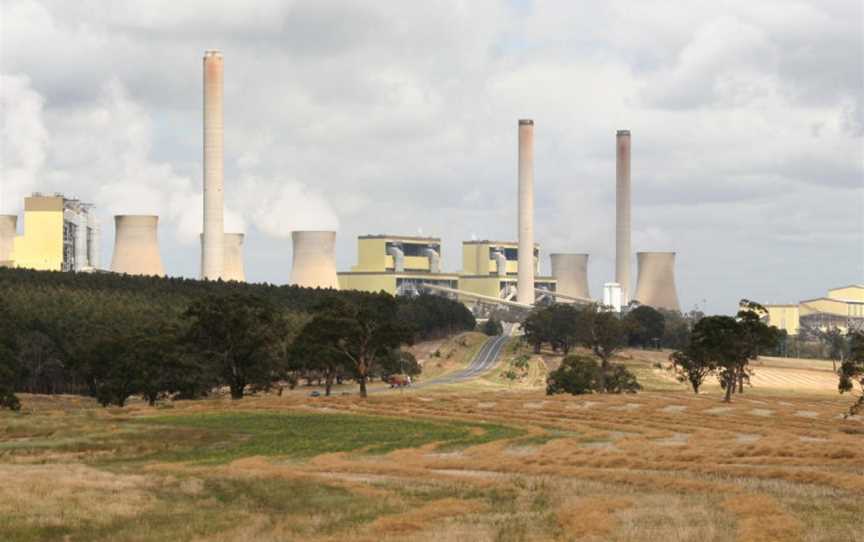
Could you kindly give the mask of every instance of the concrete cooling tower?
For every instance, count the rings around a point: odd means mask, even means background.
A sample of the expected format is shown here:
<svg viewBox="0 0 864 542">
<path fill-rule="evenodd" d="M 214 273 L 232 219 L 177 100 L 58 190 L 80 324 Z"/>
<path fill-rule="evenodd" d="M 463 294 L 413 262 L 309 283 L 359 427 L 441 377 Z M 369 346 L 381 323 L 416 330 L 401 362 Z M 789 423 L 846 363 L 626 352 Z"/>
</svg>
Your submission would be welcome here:
<svg viewBox="0 0 864 542">
<path fill-rule="evenodd" d="M 644 305 L 676 311 L 681 311 L 675 283 L 674 271 L 675 257 L 675 252 L 638 252 L 637 256 L 638 272 L 636 292 L 634 299 Z"/>
<path fill-rule="evenodd" d="M 164 276 L 164 271 L 159 251 L 158 238 L 158 216 L 150 215 L 116 215 L 115 220 L 115 241 L 111 267 L 112 272 L 136 275 L 147 275 Z"/>
<path fill-rule="evenodd" d="M 11 255 L 17 228 L 17 215 L 0 215 L 0 265 L 11 260 Z"/>
<path fill-rule="evenodd" d="M 315 288 L 315 287 L 339 289 L 335 261 L 335 231 L 293 231 L 292 235 L 293 243 L 293 259 L 290 283 L 297 286 Z"/>
<path fill-rule="evenodd" d="M 557 281 L 557 285 L 556 292 L 566 296 L 585 298 L 590 298 L 587 274 L 588 258 L 589 254 L 566 254 L 559 253 L 550 255 L 552 275 Z"/>
<path fill-rule="evenodd" d="M 229 281 L 232 280 L 240 282 L 245 282 L 245 275 L 243 255 L 243 245 L 245 237 L 243 233 L 226 233 L 224 236 L 224 267 L 223 280 Z"/>
<path fill-rule="evenodd" d="M 517 301 L 524 304 L 533 305 L 535 301 L 535 287 L 534 283 L 536 266 L 534 258 L 534 161 L 534 121 L 527 119 L 520 119 L 518 123 L 518 254 L 517 277 Z"/>
</svg>

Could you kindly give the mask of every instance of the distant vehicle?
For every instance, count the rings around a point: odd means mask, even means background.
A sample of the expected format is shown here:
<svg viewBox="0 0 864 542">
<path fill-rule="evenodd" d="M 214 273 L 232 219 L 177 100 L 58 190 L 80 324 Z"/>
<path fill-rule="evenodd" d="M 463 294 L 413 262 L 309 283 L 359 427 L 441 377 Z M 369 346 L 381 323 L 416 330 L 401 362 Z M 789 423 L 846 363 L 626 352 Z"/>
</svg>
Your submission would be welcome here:
<svg viewBox="0 0 864 542">
<path fill-rule="evenodd" d="M 410 375 L 397 374 L 388 376 L 384 379 L 389 385 L 390 383 L 390 388 L 398 388 L 405 387 L 411 385 L 412 381 Z"/>
<path fill-rule="evenodd" d="M 316 390 L 317 391 L 312 391 L 310 394 L 311 397 L 320 397 L 321 395 L 321 393 L 320 392 Z"/>
</svg>

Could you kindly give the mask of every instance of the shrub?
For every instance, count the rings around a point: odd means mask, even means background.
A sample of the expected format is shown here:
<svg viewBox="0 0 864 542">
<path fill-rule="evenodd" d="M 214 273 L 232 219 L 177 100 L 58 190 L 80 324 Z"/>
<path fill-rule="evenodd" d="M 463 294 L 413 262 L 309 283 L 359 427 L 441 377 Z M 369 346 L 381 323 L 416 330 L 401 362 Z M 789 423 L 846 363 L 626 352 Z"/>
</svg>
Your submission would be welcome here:
<svg viewBox="0 0 864 542">
<path fill-rule="evenodd" d="M 597 362 L 592 358 L 585 356 L 567 356 L 562 362 L 560 367 L 550 373 L 547 379 L 547 395 L 562 393 L 568 393 L 576 395 L 590 393 L 597 391 L 600 368 Z"/>
<path fill-rule="evenodd" d="M 622 365 L 615 364 L 611 364 L 606 375 L 606 391 L 609 393 L 634 393 L 642 389 L 641 385 L 638 382 L 635 375 Z"/>
<path fill-rule="evenodd" d="M 594 358 L 586 356 L 566 356 L 559 368 L 549 374 L 547 381 L 547 395 L 562 393 L 568 393 L 576 395 L 603 391 L 603 382 L 605 382 L 605 391 L 611 393 L 634 393 L 642 389 L 634 374 L 622 365 L 610 364 L 606 367 L 605 378 L 601 378 L 603 369 Z"/>
</svg>

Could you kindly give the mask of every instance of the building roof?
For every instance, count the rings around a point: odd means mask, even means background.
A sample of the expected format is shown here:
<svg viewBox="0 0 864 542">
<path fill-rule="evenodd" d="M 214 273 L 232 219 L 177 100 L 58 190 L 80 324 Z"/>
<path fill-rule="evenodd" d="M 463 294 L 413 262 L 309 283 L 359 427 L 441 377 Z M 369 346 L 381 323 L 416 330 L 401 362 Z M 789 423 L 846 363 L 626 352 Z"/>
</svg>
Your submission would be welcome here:
<svg viewBox="0 0 864 542">
<path fill-rule="evenodd" d="M 846 289 L 851 288 L 864 289 L 864 284 L 852 284 L 846 286 L 831 288 L 828 289 L 829 292 L 833 291 Z"/>
<path fill-rule="evenodd" d="M 501 275 L 496 275 L 492 274 L 488 275 L 480 274 L 459 274 L 459 278 L 470 279 L 497 279 L 509 281 L 517 281 L 519 277 L 515 274 Z M 535 282 L 552 283 L 557 283 L 559 279 L 549 276 L 535 276 Z"/>
<path fill-rule="evenodd" d="M 358 236 L 358 239 L 382 239 L 406 241 L 435 242 L 441 243 L 441 237 L 412 236 L 380 234 L 368 235 L 364 235 Z"/>
<path fill-rule="evenodd" d="M 506 241 L 484 240 L 471 240 L 469 241 L 463 241 L 463 245 L 469 245 L 473 244 L 480 245 L 502 245 L 518 247 L 518 241 Z M 534 243 L 535 248 L 537 248 L 541 245 L 538 243 Z"/>
<path fill-rule="evenodd" d="M 418 271 L 410 270 L 402 271 L 386 270 L 384 271 L 343 271 L 337 272 L 337 275 L 382 275 L 403 277 L 412 278 L 437 278 L 456 279 L 460 277 L 457 273 L 432 273 L 427 271 L 417 270 Z"/>
</svg>

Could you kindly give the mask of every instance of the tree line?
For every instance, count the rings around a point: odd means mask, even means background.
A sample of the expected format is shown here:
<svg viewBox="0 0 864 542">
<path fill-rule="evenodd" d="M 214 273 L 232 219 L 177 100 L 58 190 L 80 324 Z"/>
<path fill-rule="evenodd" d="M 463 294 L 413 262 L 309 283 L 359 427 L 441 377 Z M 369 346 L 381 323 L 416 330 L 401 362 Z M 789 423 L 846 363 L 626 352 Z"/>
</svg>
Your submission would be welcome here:
<svg viewBox="0 0 864 542">
<path fill-rule="evenodd" d="M 612 357 L 628 344 L 630 327 L 629 321 L 597 304 L 582 305 L 566 304 L 555 304 L 533 310 L 526 318 L 522 325 L 524 333 L 523 340 L 533 346 L 535 353 L 539 353 L 547 342 L 554 351 L 561 351 L 565 356 L 560 367 L 551 373 L 547 380 L 547 394 L 566 393 L 580 394 L 593 391 L 607 393 L 634 392 L 641 389 L 635 376 L 622 365 L 611 363 Z M 569 355 L 571 350 L 578 345 L 590 350 L 594 357 Z"/>
<path fill-rule="evenodd" d="M 632 306 L 622 316 L 606 311 L 599 305 L 585 305 L 555 304 L 533 310 L 523 323 L 524 339 L 538 354 L 544 345 L 565 356 L 560 367 L 548 375 L 547 393 L 578 393 L 635 391 L 640 388 L 635 378 L 626 368 L 610 363 L 612 356 L 626 346 L 648 348 L 671 348 L 670 361 L 679 381 L 687 383 L 697 394 L 707 376 L 717 376 L 724 393 L 724 401 L 730 402 L 734 393 L 743 393 L 752 373 L 750 362 L 762 355 L 776 355 L 782 351 L 787 337 L 786 332 L 767 324 L 767 310 L 757 302 L 742 298 L 736 316 L 715 315 L 707 316 L 695 311 L 686 315 L 658 310 L 647 306 Z M 839 379 L 838 389 L 841 393 L 850 392 L 858 385 L 862 394 L 850 409 L 850 415 L 864 411 L 864 332 L 852 329 L 844 333 L 836 329 L 820 331 L 820 337 L 829 347 Z M 594 357 L 568 355 L 575 345 L 590 349 Z"/>
<path fill-rule="evenodd" d="M 560 368 L 550 374 L 547 392 L 551 394 L 566 391 L 571 393 L 636 391 L 640 388 L 637 379 L 625 367 L 611 363 L 612 357 L 626 346 L 648 348 L 674 348 L 670 358 L 680 380 L 689 382 L 696 392 L 704 379 L 710 374 L 716 374 L 725 390 L 727 402 L 736 389 L 741 392 L 750 375 L 749 361 L 775 348 L 781 337 L 780 331 L 762 321 L 766 310 L 754 301 L 742 300 L 741 309 L 736 316 L 708 316 L 693 311 L 687 315 L 636 305 L 619 315 L 596 304 L 587 305 L 557 304 L 534 310 L 524 321 L 525 340 L 539 353 L 544 344 L 565 355 Z M 568 355 L 576 345 L 590 350 L 594 357 Z"/>
<path fill-rule="evenodd" d="M 103 404 L 123 405 L 131 395 L 140 395 L 152 404 L 162 397 L 189 398 L 205 396 L 220 387 L 228 387 L 233 398 L 241 398 L 247 392 L 294 384 L 303 378 L 324 380 L 328 394 L 334 381 L 356 379 L 364 396 L 368 379 L 398 372 L 418 373 L 417 361 L 400 347 L 417 341 L 475 328 L 474 316 L 460 303 L 438 296 L 423 295 L 413 298 L 395 298 L 389 294 L 315 289 L 259 284 L 103 274 L 82 274 L 9 269 L 0 270 L 0 405 L 14 408 L 19 405 L 15 393 L 69 393 L 93 396 Z"/>
</svg>

